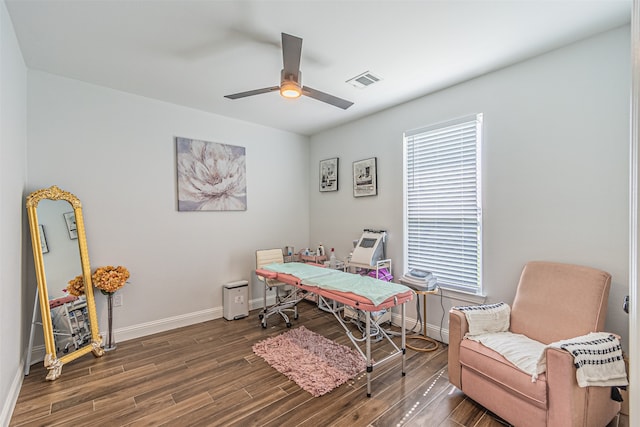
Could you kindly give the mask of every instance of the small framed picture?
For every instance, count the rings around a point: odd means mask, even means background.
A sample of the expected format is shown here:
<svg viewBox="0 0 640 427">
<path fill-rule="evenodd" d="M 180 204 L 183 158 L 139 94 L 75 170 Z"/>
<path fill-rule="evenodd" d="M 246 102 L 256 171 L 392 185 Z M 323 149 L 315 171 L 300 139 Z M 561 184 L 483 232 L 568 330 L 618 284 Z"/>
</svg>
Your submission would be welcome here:
<svg viewBox="0 0 640 427">
<path fill-rule="evenodd" d="M 49 251 L 46 239 L 46 237 L 43 225 L 39 225 L 40 242 L 41 248 L 43 254 L 48 253 Z"/>
<path fill-rule="evenodd" d="M 70 239 L 76 239 L 78 238 L 75 214 L 74 212 L 68 212 L 63 214 L 67 227 L 69 234 Z"/>
<path fill-rule="evenodd" d="M 353 191 L 354 197 L 372 196 L 377 195 L 377 158 L 376 157 L 353 162 Z"/>
<path fill-rule="evenodd" d="M 320 165 L 319 169 L 320 175 L 320 180 L 319 191 L 322 192 L 338 191 L 338 157 L 320 161 Z"/>
</svg>

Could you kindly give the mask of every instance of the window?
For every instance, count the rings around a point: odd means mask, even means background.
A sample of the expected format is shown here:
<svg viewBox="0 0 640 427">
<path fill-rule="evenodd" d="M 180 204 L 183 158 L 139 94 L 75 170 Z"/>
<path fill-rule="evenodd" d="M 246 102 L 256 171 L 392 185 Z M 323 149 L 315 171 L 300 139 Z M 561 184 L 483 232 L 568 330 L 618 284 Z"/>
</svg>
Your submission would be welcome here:
<svg viewBox="0 0 640 427">
<path fill-rule="evenodd" d="M 430 271 L 436 276 L 440 287 L 479 294 L 481 290 L 481 240 L 480 153 L 482 130 L 482 113 L 404 133 L 405 233 L 405 262 L 407 268 Z"/>
</svg>

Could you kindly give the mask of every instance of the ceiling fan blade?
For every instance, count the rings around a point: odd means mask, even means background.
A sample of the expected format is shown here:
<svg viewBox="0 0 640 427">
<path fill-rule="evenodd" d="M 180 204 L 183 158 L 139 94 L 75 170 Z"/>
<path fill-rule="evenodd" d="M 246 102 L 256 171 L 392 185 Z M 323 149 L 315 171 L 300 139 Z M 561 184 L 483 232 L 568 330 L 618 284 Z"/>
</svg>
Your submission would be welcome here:
<svg viewBox="0 0 640 427">
<path fill-rule="evenodd" d="M 292 80 L 296 82 L 300 82 L 299 75 L 302 44 L 302 40 L 301 38 L 284 33 L 282 33 L 283 66 L 283 77 L 288 80 Z"/>
<path fill-rule="evenodd" d="M 333 105 L 337 107 L 345 110 L 354 104 L 354 103 L 332 95 L 314 89 L 307 86 L 302 87 L 302 94 L 323 102 Z"/>
<path fill-rule="evenodd" d="M 224 97 L 230 99 L 237 99 L 251 96 L 270 92 L 277 91 L 281 88 L 278 86 L 274 86 L 272 87 L 264 88 L 243 92 L 229 95 L 225 95 Z"/>
</svg>

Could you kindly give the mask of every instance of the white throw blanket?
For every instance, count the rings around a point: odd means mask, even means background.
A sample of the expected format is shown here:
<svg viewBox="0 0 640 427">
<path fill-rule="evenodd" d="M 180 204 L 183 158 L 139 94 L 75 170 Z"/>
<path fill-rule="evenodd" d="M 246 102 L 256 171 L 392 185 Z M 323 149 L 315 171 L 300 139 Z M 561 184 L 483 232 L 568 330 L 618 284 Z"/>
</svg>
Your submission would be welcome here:
<svg viewBox="0 0 640 427">
<path fill-rule="evenodd" d="M 532 376 L 532 379 L 537 377 L 537 375 L 543 373 L 546 367 L 538 366 L 538 362 L 545 349 L 545 344 L 539 342 L 531 339 L 521 334 L 516 334 L 509 332 L 500 332 L 475 335 L 466 335 L 467 339 L 474 340 L 495 351 L 504 357 L 522 371 Z"/>
<path fill-rule="evenodd" d="M 573 354 L 577 381 L 580 387 L 595 386 L 623 386 L 628 385 L 621 347 L 618 338 L 611 334 L 603 332 L 590 334 L 545 345 L 520 334 L 514 334 L 510 332 L 498 332 L 465 337 L 478 342 L 500 354 L 522 371 L 532 376 L 532 382 L 536 381 L 538 375 L 546 371 L 546 348 L 561 348 Z"/>
<path fill-rule="evenodd" d="M 606 332 L 595 332 L 583 336 L 551 343 L 548 347 L 560 348 L 569 352 L 574 356 L 574 364 L 576 368 L 576 374 L 578 385 L 582 387 L 595 386 L 626 386 L 628 383 L 621 345 L 618 338 L 614 335 Z M 546 356 L 543 352 L 538 363 L 546 367 Z"/>
</svg>

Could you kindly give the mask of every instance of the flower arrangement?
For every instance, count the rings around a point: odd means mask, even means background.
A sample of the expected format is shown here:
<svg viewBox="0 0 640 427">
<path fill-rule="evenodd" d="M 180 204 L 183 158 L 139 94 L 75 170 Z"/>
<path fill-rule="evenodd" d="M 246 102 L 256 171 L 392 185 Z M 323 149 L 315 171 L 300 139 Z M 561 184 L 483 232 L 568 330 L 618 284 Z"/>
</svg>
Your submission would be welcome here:
<svg viewBox="0 0 640 427">
<path fill-rule="evenodd" d="M 84 294 L 84 282 L 83 277 L 84 276 L 80 275 L 68 282 L 69 286 L 65 289 L 68 293 L 74 296 L 79 297 Z"/>
<path fill-rule="evenodd" d="M 123 286 L 129 278 L 130 274 L 126 267 L 118 266 L 117 267 L 111 266 L 98 267 L 92 276 L 93 285 L 106 294 L 114 293 Z"/>
</svg>

